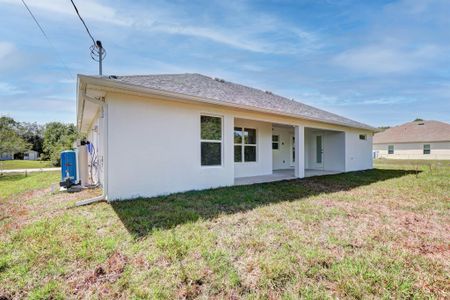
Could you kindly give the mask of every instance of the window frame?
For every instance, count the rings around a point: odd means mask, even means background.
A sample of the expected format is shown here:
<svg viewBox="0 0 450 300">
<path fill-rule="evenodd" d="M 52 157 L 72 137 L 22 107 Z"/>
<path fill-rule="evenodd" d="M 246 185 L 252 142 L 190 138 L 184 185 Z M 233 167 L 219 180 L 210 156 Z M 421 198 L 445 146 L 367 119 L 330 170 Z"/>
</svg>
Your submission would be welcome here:
<svg viewBox="0 0 450 300">
<path fill-rule="evenodd" d="M 200 161 L 200 166 L 203 168 L 218 168 L 223 167 L 224 163 L 224 155 L 223 151 L 224 145 L 223 146 L 224 134 L 224 117 L 220 115 L 218 115 L 207 113 L 201 113 L 199 116 L 199 131 L 200 147 L 199 151 Z M 206 117 L 210 117 L 219 118 L 221 121 L 221 137 L 220 141 L 216 140 L 202 139 L 202 124 L 201 119 L 204 115 Z M 216 165 L 203 165 L 202 162 L 202 143 L 220 143 L 220 164 Z"/>
<path fill-rule="evenodd" d="M 235 161 L 235 155 L 233 155 L 234 164 L 235 163 L 257 163 L 258 161 L 258 132 L 257 128 L 254 128 L 242 126 L 234 126 L 233 131 L 233 150 L 234 152 L 236 146 L 240 146 L 241 148 L 241 161 Z M 255 132 L 255 144 L 251 144 L 245 143 L 245 132 L 246 128 L 248 130 L 254 130 Z M 245 147 L 255 147 L 255 160 L 253 161 L 246 161 L 245 158 Z M 238 127 L 242 133 L 241 138 L 241 143 L 236 143 L 234 140 L 234 132 L 235 132 Z"/>
<path fill-rule="evenodd" d="M 388 145 L 388 150 L 387 148 L 388 155 L 392 155 L 395 154 L 395 149 L 394 145 Z M 392 147 L 392 152 L 391 154 L 390 147 Z"/>
<path fill-rule="evenodd" d="M 276 134 L 272 134 L 272 150 L 279 151 L 280 149 L 280 136 Z M 274 146 L 275 143 L 277 146 L 277 147 L 275 150 L 273 146 Z M 277 137 L 277 141 L 274 141 L 274 137 Z"/>
<path fill-rule="evenodd" d="M 431 153 L 431 144 L 423 144 L 423 155 L 430 155 Z M 428 149 L 424 149 L 427 148 L 424 146 L 428 146 Z M 428 151 L 428 153 L 425 152 Z"/>
<path fill-rule="evenodd" d="M 367 134 L 359 134 L 359 140 L 361 140 L 366 141 L 367 139 Z"/>
</svg>

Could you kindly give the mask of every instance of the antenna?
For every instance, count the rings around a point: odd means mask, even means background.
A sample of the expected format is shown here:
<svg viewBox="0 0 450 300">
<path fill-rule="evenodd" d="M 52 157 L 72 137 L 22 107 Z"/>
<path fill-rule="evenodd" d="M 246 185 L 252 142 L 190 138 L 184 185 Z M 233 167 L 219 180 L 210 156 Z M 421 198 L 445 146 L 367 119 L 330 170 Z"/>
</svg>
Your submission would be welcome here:
<svg viewBox="0 0 450 300">
<path fill-rule="evenodd" d="M 99 62 L 99 75 L 102 76 L 102 64 L 103 60 L 106 56 L 106 51 L 103 47 L 101 41 L 97 40 L 95 44 L 91 45 L 90 50 L 91 58 L 95 61 Z"/>
</svg>

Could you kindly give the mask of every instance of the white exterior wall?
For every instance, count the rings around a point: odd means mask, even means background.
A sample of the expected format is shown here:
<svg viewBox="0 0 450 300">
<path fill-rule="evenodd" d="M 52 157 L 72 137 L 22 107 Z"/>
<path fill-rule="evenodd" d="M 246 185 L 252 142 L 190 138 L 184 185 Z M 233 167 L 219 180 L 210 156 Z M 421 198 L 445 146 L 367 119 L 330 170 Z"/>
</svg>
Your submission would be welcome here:
<svg viewBox="0 0 450 300">
<path fill-rule="evenodd" d="M 253 176 L 271 174 L 273 169 L 272 136 L 272 123 L 285 124 L 298 129 L 295 133 L 299 136 L 297 151 L 297 156 L 305 158 L 304 153 L 308 151 L 306 126 L 327 130 L 341 131 L 341 135 L 332 136 L 328 142 L 324 138 L 324 147 L 336 148 L 332 154 L 339 158 L 347 148 L 353 151 L 345 154 L 345 170 L 367 169 L 372 167 L 371 136 L 367 131 L 370 140 L 360 143 L 358 133 L 365 133 L 341 126 L 229 108 L 213 105 L 174 101 L 115 93 L 107 93 L 104 115 L 99 112 L 87 132 L 88 138 L 96 147 L 99 157 L 99 182 L 108 184 L 105 188 L 109 200 L 128 199 L 138 197 L 149 197 L 183 191 L 233 185 L 235 177 Z M 223 120 L 222 166 L 202 167 L 200 161 L 200 118 L 201 114 L 222 116 Z M 233 137 L 234 125 L 257 129 L 257 163 L 234 163 L 234 142 Z M 297 159 L 299 167 L 296 173 L 298 177 L 304 177 L 304 160 Z M 333 170 L 339 168 L 331 164 L 326 166 Z M 290 151 L 290 137 L 285 143 Z M 345 141 L 341 138 L 345 130 Z M 103 149 L 103 144 L 107 142 L 107 148 Z M 290 152 L 287 157 L 291 158 Z"/>
<path fill-rule="evenodd" d="M 305 168 L 308 169 L 313 169 L 315 166 L 314 162 L 315 160 L 316 147 L 314 137 L 315 139 L 315 136 L 311 131 L 309 128 L 305 129 Z"/>
<path fill-rule="evenodd" d="M 331 171 L 345 171 L 345 132 L 332 131 L 328 130 L 320 130 L 308 128 L 305 131 L 305 169 L 321 169 Z M 323 164 L 316 164 L 316 135 L 322 135 L 322 146 L 323 150 L 322 159 Z"/>
<path fill-rule="evenodd" d="M 446 159 L 450 159 L 450 142 L 426 142 L 422 143 L 414 143 L 380 144 L 374 144 L 373 149 L 378 152 L 378 157 L 381 158 L 404 159 Z M 431 150 L 430 154 L 423 154 L 423 144 L 430 144 Z M 394 154 L 388 154 L 388 145 L 394 145 Z"/>
<path fill-rule="evenodd" d="M 292 160 L 292 139 L 294 135 L 294 128 L 280 127 L 274 126 L 272 131 L 272 135 L 276 135 L 279 136 L 279 149 L 272 151 L 273 166 L 273 170 L 280 170 L 285 169 L 294 168 L 294 164 Z M 270 144 L 270 150 L 272 147 Z"/>
<path fill-rule="evenodd" d="M 153 196 L 196 189 L 202 189 L 234 184 L 233 130 L 234 122 L 234 117 L 217 109 L 199 109 L 195 106 L 171 103 L 166 101 L 154 100 L 150 101 L 144 98 L 128 96 L 125 102 L 119 95 L 113 94 L 108 100 L 109 141 L 108 148 L 108 199 L 113 200 L 146 196 Z M 223 120 L 222 166 L 201 166 L 200 145 L 200 117 L 203 114 L 222 116 Z"/>
<path fill-rule="evenodd" d="M 242 162 L 234 163 L 234 175 L 236 178 L 243 177 L 272 174 L 272 149 L 271 145 L 272 133 L 272 125 L 271 123 L 240 119 L 235 119 L 234 126 L 239 127 L 256 129 L 257 157 L 256 162 Z M 233 160 L 234 158 L 234 151 L 233 153 Z"/>
<path fill-rule="evenodd" d="M 346 150 L 345 143 L 345 132 L 335 132 L 327 131 L 324 135 L 323 141 L 324 147 L 324 154 L 323 158 L 324 164 L 324 170 L 335 171 L 346 171 L 345 160 L 345 154 Z"/>
<path fill-rule="evenodd" d="M 345 171 L 351 171 L 364 170 L 373 168 L 372 145 L 372 134 L 363 131 L 359 131 L 355 129 L 356 130 L 349 130 L 345 132 L 345 142 L 346 156 Z M 360 134 L 367 134 L 367 139 L 362 141 L 359 137 Z"/>
</svg>

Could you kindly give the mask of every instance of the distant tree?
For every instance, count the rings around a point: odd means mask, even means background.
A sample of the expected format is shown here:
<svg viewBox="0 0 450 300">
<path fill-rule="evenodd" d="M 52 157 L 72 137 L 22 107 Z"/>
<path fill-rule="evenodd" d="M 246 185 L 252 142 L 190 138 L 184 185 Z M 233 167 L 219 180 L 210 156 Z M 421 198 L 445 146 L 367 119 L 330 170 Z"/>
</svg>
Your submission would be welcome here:
<svg viewBox="0 0 450 300">
<path fill-rule="evenodd" d="M 424 120 L 420 118 L 416 118 L 413 122 L 417 122 L 424 121 Z"/>
<path fill-rule="evenodd" d="M 17 124 L 18 124 L 13 118 L 6 116 L 0 116 L 0 128 L 8 128 L 13 129 L 11 128 L 16 128 Z"/>
<path fill-rule="evenodd" d="M 53 165 L 58 166 L 60 165 L 60 155 L 61 151 L 71 149 L 73 148 L 73 143 L 77 138 L 77 132 L 76 127 L 72 124 L 66 124 L 57 122 L 46 123 L 45 127 L 43 141 L 43 151 L 44 153 L 43 158 L 51 161 Z"/>
<path fill-rule="evenodd" d="M 36 152 L 42 153 L 43 151 L 43 140 L 44 126 L 40 125 L 35 122 L 33 123 L 22 122 L 18 124 L 18 131 L 20 136 L 25 140 L 32 145 L 31 150 L 38 151 Z"/>
<path fill-rule="evenodd" d="M 384 131 L 390 128 L 390 126 L 381 126 L 377 128 L 380 129 L 382 131 Z"/>
<path fill-rule="evenodd" d="M 31 148 L 31 144 L 30 144 L 20 136 L 17 129 L 18 123 L 11 118 L 4 116 L 0 116 L 0 153 L 10 153 L 14 154 L 20 152 L 25 152 Z"/>
</svg>

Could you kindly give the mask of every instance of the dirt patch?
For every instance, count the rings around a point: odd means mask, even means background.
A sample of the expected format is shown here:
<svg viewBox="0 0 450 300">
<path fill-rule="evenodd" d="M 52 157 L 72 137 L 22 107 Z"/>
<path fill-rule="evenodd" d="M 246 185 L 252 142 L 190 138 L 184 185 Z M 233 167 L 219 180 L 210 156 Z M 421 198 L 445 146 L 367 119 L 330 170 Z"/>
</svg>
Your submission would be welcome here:
<svg viewBox="0 0 450 300">
<path fill-rule="evenodd" d="M 106 262 L 98 266 L 93 270 L 86 273 L 73 274 L 69 280 L 72 290 L 74 295 L 80 296 L 95 293 L 104 298 L 112 297 L 110 286 L 117 281 L 125 270 L 125 268 L 128 262 L 128 258 L 120 252 L 114 252 L 107 260 Z"/>
<path fill-rule="evenodd" d="M 203 281 L 201 280 L 197 280 L 193 281 L 190 281 L 185 284 L 180 285 L 180 286 L 177 292 L 177 298 L 180 299 L 187 299 L 185 300 L 193 299 L 197 298 L 201 293 L 202 291 Z"/>
<path fill-rule="evenodd" d="M 346 214 L 344 218 L 336 218 L 323 222 L 327 227 L 331 227 L 336 234 L 340 237 L 353 242 L 360 246 L 364 244 L 360 239 L 366 237 L 381 243 L 391 243 L 394 248 L 403 249 L 418 255 L 422 255 L 439 260 L 445 264 L 445 261 L 450 261 L 450 244 L 442 244 L 442 241 L 446 241 L 450 240 L 450 223 L 446 219 L 432 211 L 428 214 L 421 214 L 404 209 L 400 206 L 394 208 L 390 203 L 382 204 L 376 199 L 372 199 L 372 201 L 360 202 L 333 201 L 332 199 L 327 199 L 316 202 L 326 207 L 337 207 L 343 210 Z"/>
</svg>

